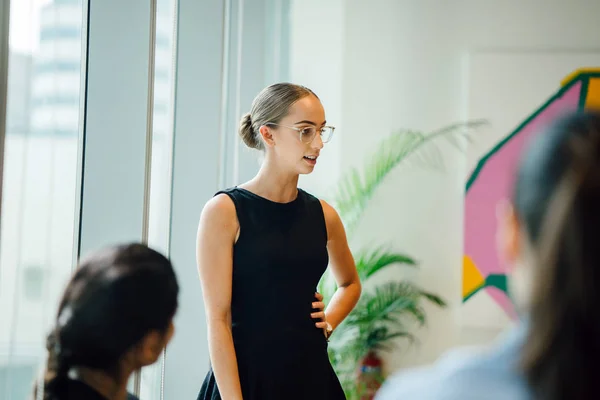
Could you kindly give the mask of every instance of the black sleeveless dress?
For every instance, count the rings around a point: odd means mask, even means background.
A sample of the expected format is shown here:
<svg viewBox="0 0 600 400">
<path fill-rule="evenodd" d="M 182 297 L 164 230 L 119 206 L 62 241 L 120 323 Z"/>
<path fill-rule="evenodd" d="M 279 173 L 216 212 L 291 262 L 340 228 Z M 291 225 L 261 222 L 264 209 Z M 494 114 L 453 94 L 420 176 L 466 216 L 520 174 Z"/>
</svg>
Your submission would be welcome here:
<svg viewBox="0 0 600 400">
<path fill-rule="evenodd" d="M 233 340 L 237 359 L 239 376 L 244 400 L 337 400 L 346 398 L 328 358 L 327 343 L 322 330 L 316 327 L 311 315 L 317 285 L 328 264 L 326 224 L 321 203 L 317 198 L 300 189 L 296 199 L 288 203 L 274 202 L 238 187 L 218 192 L 227 194 L 234 202 L 240 227 L 240 235 L 234 247 L 231 310 Z M 213 372 L 209 370 L 199 393 L 198 400 L 214 400 L 221 399 Z"/>
</svg>

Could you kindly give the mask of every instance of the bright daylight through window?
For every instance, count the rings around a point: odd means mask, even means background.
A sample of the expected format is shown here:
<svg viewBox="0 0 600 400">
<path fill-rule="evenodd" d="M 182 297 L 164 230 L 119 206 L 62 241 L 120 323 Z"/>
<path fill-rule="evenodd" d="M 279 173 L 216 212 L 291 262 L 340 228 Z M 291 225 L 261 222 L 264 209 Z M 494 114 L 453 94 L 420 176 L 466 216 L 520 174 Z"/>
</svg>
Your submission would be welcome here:
<svg viewBox="0 0 600 400">
<path fill-rule="evenodd" d="M 83 15 L 82 0 L 20 0 L 11 2 L 9 45 L 8 93 L 1 224 L 0 273 L 0 376 L 0 399 L 24 399 L 29 397 L 33 379 L 45 359 L 44 334 L 50 326 L 61 291 L 72 270 L 74 255 L 75 218 L 77 210 L 77 193 L 80 110 Z"/>
</svg>

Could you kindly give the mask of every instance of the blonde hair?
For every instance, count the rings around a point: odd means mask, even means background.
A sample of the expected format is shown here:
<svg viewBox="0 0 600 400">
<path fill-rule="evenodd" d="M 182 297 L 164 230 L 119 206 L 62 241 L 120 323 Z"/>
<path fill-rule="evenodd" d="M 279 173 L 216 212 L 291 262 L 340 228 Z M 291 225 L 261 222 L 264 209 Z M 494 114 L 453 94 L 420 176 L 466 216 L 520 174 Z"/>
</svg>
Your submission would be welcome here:
<svg viewBox="0 0 600 400">
<path fill-rule="evenodd" d="M 259 135 L 258 131 L 260 127 L 268 123 L 277 123 L 288 114 L 291 106 L 302 98 L 311 95 L 318 97 L 312 90 L 300 85 L 289 83 L 277 83 L 264 88 L 254 99 L 252 104 L 251 111 L 245 114 L 241 119 L 239 129 L 239 135 L 247 146 L 254 149 L 263 150 L 264 145 Z"/>
</svg>

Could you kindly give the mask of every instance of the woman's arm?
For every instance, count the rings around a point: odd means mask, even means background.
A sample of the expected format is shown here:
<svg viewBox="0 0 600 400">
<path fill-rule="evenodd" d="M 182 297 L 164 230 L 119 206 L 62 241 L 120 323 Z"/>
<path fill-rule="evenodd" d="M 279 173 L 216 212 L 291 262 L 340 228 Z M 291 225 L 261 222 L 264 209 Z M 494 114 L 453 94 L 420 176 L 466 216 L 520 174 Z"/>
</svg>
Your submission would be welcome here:
<svg viewBox="0 0 600 400">
<path fill-rule="evenodd" d="M 233 202 L 225 193 L 212 198 L 205 206 L 200 217 L 197 239 L 197 261 L 205 306 L 208 335 L 209 351 L 212 367 L 220 394 L 223 399 L 237 400 L 242 399 L 242 395 L 231 328 L 231 300 L 233 249 L 239 227 Z"/>
<path fill-rule="evenodd" d="M 359 300 L 361 292 L 361 285 L 352 254 L 349 248 L 344 227 L 340 218 L 336 210 L 323 200 L 321 200 L 326 222 L 328 238 L 327 246 L 330 260 L 330 266 L 338 287 L 335 293 L 327 307 L 324 314 L 325 317 L 323 322 L 317 323 L 317 327 L 326 328 L 327 321 L 334 330 L 351 311 Z"/>
</svg>

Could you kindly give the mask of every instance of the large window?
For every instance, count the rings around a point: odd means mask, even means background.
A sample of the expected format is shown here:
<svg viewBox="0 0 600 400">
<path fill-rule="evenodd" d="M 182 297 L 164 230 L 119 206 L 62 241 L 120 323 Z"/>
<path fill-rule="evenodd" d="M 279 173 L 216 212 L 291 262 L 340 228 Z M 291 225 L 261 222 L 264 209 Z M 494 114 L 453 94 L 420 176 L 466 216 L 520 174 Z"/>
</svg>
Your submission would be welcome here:
<svg viewBox="0 0 600 400">
<path fill-rule="evenodd" d="M 78 185 L 81 79 L 83 16 L 82 1 L 48 0 L 17 0 L 11 2 L 9 45 L 8 93 L 1 224 L 0 261 L 0 378 L 0 398 L 7 400 L 27 399 L 36 373 L 46 358 L 44 334 L 50 327 L 61 292 L 72 271 L 74 263 Z"/>
<path fill-rule="evenodd" d="M 148 244 L 172 258 L 181 286 L 180 305 L 176 319 L 176 335 L 161 359 L 132 378 L 129 387 L 146 400 L 194 398 L 209 365 L 201 289 L 195 265 L 195 238 L 201 207 L 218 189 L 245 181 L 258 170 L 257 154 L 241 147 L 236 128 L 242 113 L 248 111 L 253 97 L 266 85 L 289 77 L 289 0 L 169 0 L 135 1 L 113 0 L 0 0 L 11 4 L 10 17 L 8 91 L 0 238 L 0 400 L 25 400 L 46 361 L 45 337 L 53 322 L 59 298 L 78 258 L 96 249 L 119 242 L 148 240 Z"/>
</svg>

